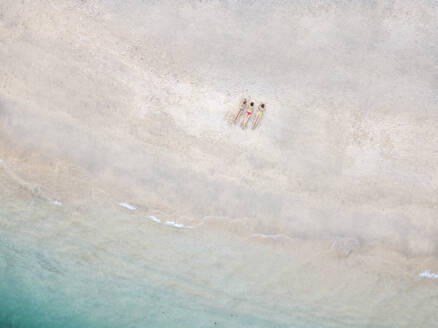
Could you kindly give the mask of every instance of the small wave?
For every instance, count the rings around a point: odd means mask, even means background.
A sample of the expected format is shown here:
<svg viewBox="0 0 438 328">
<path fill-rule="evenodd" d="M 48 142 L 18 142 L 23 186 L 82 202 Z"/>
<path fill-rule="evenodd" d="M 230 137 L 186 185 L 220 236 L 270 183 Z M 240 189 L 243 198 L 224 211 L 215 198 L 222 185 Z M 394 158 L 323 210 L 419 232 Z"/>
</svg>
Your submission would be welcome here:
<svg viewBox="0 0 438 328">
<path fill-rule="evenodd" d="M 169 226 L 170 226 L 177 228 L 181 228 L 190 229 L 193 227 L 191 226 L 185 225 L 181 223 L 178 223 L 174 221 L 169 221 L 163 222 L 158 218 L 155 216 L 151 215 L 146 217 L 148 219 L 159 224 L 163 224 Z"/>
<path fill-rule="evenodd" d="M 57 200 L 53 201 L 53 204 L 57 206 L 62 206 L 63 205 L 62 202 L 56 201 Z"/>
<path fill-rule="evenodd" d="M 119 206 L 126 208 L 130 210 L 136 210 L 136 207 L 133 206 L 128 203 L 124 202 L 121 202 L 120 204 L 119 202 Z"/>
<path fill-rule="evenodd" d="M 161 220 L 154 216 L 148 216 L 146 217 L 152 221 L 156 222 L 157 223 L 161 223 Z"/>
<path fill-rule="evenodd" d="M 183 224 L 177 223 L 173 221 L 166 221 L 165 224 L 171 226 L 175 227 L 176 228 L 185 228 L 189 229 L 193 228 L 191 226 L 187 226 Z"/>
<path fill-rule="evenodd" d="M 422 278 L 437 279 L 438 279 L 438 273 L 434 273 L 429 270 L 427 270 L 423 272 L 418 275 Z"/>
<path fill-rule="evenodd" d="M 260 234 L 253 234 L 249 237 L 257 237 L 267 239 L 288 239 L 293 240 L 293 238 L 287 235 L 283 234 L 262 234 L 258 233 Z"/>
</svg>

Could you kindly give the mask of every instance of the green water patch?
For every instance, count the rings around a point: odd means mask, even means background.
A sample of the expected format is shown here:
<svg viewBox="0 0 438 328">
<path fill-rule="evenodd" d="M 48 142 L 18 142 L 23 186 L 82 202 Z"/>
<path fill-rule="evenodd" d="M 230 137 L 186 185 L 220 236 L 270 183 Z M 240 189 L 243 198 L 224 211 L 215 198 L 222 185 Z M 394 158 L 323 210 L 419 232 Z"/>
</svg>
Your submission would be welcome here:
<svg viewBox="0 0 438 328">
<path fill-rule="evenodd" d="M 0 284 L 0 322 L 3 327 L 18 327 L 23 328 L 48 327 L 169 327 L 287 327 L 283 324 L 261 319 L 254 315 L 244 315 L 205 305 L 194 295 L 185 294 L 175 290 L 155 286 L 146 280 L 134 280 L 124 277 L 114 277 L 73 262 L 69 263 L 68 259 L 60 259 L 53 252 L 33 247 L 25 248 L 21 241 L 14 242 L 0 234 L 0 248 L 2 255 L 0 270 L 1 279 Z"/>
</svg>

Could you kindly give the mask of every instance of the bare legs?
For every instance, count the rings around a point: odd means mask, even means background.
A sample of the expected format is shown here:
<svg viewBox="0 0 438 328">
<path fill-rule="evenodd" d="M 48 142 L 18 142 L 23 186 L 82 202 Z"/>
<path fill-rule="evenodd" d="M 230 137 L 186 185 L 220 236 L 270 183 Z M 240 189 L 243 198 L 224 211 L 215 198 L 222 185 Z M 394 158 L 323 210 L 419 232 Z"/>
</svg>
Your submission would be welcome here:
<svg viewBox="0 0 438 328">
<path fill-rule="evenodd" d="M 241 124 L 241 128 L 244 129 L 246 128 L 250 118 L 252 114 L 251 112 L 247 112 L 245 117 Z"/>
<path fill-rule="evenodd" d="M 257 111 L 256 116 L 254 120 L 252 125 L 252 129 L 255 129 L 257 127 L 260 120 L 263 114 L 261 113 L 263 112 L 258 112 Z"/>
<path fill-rule="evenodd" d="M 254 110 L 254 102 L 251 102 L 248 109 L 247 110 L 244 118 L 241 124 L 241 128 L 244 129 L 246 128 L 249 121 Z"/>
<path fill-rule="evenodd" d="M 266 108 L 264 103 L 260 103 L 255 113 L 255 104 L 252 100 L 248 105 L 246 97 L 241 102 L 239 109 L 236 114 L 232 118 L 232 122 L 237 124 L 243 115 L 243 119 L 240 125 L 242 129 L 246 129 L 252 116 L 255 114 L 255 117 L 252 124 L 252 129 L 257 128 L 263 115 Z"/>
<path fill-rule="evenodd" d="M 242 114 L 243 114 L 247 107 L 247 100 L 248 99 L 244 98 L 241 103 L 240 107 L 238 111 L 235 115 L 233 119 L 233 122 L 236 123 L 238 122 Z"/>
<path fill-rule="evenodd" d="M 258 125 L 262 117 L 265 110 L 265 103 L 264 105 L 263 103 L 259 105 L 258 108 L 255 119 L 254 120 L 252 125 L 252 129 L 255 129 Z"/>
</svg>

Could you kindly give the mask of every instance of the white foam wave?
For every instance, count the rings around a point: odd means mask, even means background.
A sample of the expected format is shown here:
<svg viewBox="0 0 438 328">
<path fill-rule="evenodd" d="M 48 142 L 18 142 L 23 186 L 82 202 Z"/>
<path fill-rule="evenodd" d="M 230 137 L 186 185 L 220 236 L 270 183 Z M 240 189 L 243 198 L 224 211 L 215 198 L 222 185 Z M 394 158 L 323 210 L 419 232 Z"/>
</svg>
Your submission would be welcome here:
<svg viewBox="0 0 438 328">
<path fill-rule="evenodd" d="M 133 206 L 128 203 L 124 202 L 121 202 L 120 204 L 119 202 L 119 206 L 126 208 L 130 210 L 136 210 L 136 207 Z"/>
<path fill-rule="evenodd" d="M 423 272 L 418 275 L 422 278 L 437 279 L 438 279 L 438 273 L 434 273 L 429 270 L 427 270 Z"/>
<path fill-rule="evenodd" d="M 251 237 L 257 237 L 267 239 L 288 239 L 292 240 L 294 239 L 288 236 L 289 235 L 281 234 L 262 234 L 258 233 L 260 234 L 252 234 Z"/>
<path fill-rule="evenodd" d="M 56 201 L 57 200 L 53 201 L 53 204 L 57 206 L 62 206 L 63 205 L 62 202 Z"/>
<path fill-rule="evenodd" d="M 154 216 L 147 216 L 147 218 L 157 223 L 161 223 L 161 220 Z"/>
<path fill-rule="evenodd" d="M 186 228 L 190 229 L 192 228 L 191 226 L 187 226 L 183 224 L 174 222 L 175 221 L 166 221 L 165 224 L 171 226 L 175 227 L 176 228 Z"/>
<path fill-rule="evenodd" d="M 147 216 L 146 218 L 152 221 L 157 223 L 162 224 L 169 226 L 176 227 L 174 228 L 179 228 L 192 229 L 192 226 L 185 225 L 181 223 L 178 223 L 174 221 L 167 221 L 163 222 L 158 218 L 156 216 L 150 215 L 151 216 Z"/>
</svg>

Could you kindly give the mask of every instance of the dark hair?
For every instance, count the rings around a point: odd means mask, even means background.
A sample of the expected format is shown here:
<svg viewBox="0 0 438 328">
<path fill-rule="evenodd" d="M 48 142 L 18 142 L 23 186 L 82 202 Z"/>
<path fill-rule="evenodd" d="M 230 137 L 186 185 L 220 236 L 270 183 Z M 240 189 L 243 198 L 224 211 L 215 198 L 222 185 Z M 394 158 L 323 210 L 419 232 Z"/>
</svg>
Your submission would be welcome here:
<svg viewBox="0 0 438 328">
<path fill-rule="evenodd" d="M 254 104 L 254 102 L 251 102 L 250 105 L 253 106 Z"/>
<path fill-rule="evenodd" d="M 265 106 L 265 104 L 261 104 L 261 107 L 264 108 Z"/>
</svg>

